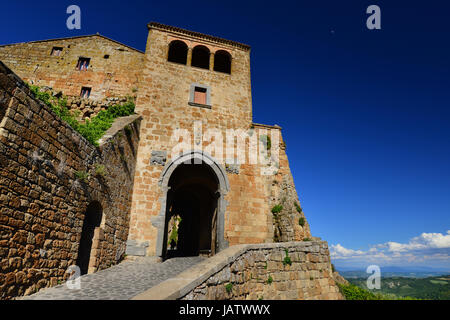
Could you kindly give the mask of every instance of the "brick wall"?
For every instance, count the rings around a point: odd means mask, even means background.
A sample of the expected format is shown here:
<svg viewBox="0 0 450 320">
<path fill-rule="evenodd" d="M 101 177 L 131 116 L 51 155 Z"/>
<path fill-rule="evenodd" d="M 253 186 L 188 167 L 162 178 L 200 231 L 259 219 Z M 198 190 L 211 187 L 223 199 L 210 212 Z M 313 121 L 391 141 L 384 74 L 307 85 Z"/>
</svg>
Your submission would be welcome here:
<svg viewBox="0 0 450 320">
<path fill-rule="evenodd" d="M 105 98 L 132 95 L 136 93 L 140 76 L 144 54 L 139 51 L 99 35 L 79 37 L 24 43 L 0 46 L 0 61 L 2 61 L 24 80 L 40 86 L 48 86 L 56 90 L 61 90 L 66 96 L 80 96 L 82 86 L 91 88 L 91 99 L 100 100 Z M 79 57 L 91 58 L 88 71 L 80 71 L 76 69 Z M 61 56 L 52 56 L 52 50 L 56 47 L 62 48 Z"/>
<path fill-rule="evenodd" d="M 118 262 L 124 256 L 129 227 L 129 215 L 134 176 L 140 119 L 137 115 L 117 120 L 107 134 L 109 138 L 96 148 L 55 115 L 49 108 L 36 100 L 22 81 L 0 61 L 0 108 L 5 114 L 0 123 L 0 298 L 5 299 L 33 293 L 44 287 L 52 286 L 64 281 L 69 275 L 65 270 L 76 262 L 85 212 L 90 203 L 99 202 L 103 210 L 100 227 L 96 228 L 89 267 L 90 272 L 106 268 Z M 86 180 L 77 178 L 76 172 L 90 173 Z M 98 174 L 97 167 L 104 164 L 105 174 Z"/>
</svg>

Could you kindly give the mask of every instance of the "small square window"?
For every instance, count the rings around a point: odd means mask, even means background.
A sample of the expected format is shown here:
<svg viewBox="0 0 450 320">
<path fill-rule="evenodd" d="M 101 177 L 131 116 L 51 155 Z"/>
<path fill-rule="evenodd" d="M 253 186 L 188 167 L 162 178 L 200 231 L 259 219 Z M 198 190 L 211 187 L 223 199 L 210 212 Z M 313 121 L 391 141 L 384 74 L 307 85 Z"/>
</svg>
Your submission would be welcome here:
<svg viewBox="0 0 450 320">
<path fill-rule="evenodd" d="M 90 58 L 86 58 L 80 57 L 78 61 L 77 66 L 76 65 L 77 70 L 84 71 L 88 70 L 88 69 L 90 62 Z"/>
<path fill-rule="evenodd" d="M 53 56 L 60 56 L 62 52 L 63 48 L 61 47 L 53 47 L 51 54 Z"/>
<path fill-rule="evenodd" d="M 206 100 L 207 90 L 206 88 L 196 87 L 195 86 L 194 93 L 194 103 L 202 104 L 206 105 Z"/>
<path fill-rule="evenodd" d="M 189 105 L 207 108 L 211 108 L 210 101 L 210 87 L 205 85 L 194 83 L 195 84 L 191 84 L 190 92 Z"/>
<path fill-rule="evenodd" d="M 82 87 L 80 96 L 83 98 L 89 98 L 91 93 L 91 88 L 87 87 Z"/>
</svg>

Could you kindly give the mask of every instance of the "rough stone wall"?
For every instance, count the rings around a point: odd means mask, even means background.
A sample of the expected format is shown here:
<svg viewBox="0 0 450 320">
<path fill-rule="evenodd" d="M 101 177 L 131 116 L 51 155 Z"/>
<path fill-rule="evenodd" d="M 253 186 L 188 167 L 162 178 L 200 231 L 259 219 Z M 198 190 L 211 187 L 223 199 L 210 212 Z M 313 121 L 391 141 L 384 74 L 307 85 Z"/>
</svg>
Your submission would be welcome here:
<svg viewBox="0 0 450 320">
<path fill-rule="evenodd" d="M 99 202 L 103 208 L 101 225 L 95 232 L 89 267 L 90 272 L 106 268 L 118 262 L 124 255 L 129 226 L 129 214 L 136 159 L 140 118 L 132 115 L 119 129 L 115 121 L 115 130 L 107 132 L 108 139 L 96 148 L 55 115 L 48 107 L 36 100 L 23 82 L 0 61 L 0 114 L 5 114 L 0 123 L 0 298 L 5 299 L 31 294 L 44 287 L 52 286 L 64 281 L 69 275 L 65 270 L 76 263 L 84 216 L 88 205 L 94 201 Z M 85 180 L 77 178 L 76 171 L 90 174 Z M 104 165 L 104 175 L 97 171 L 98 165 Z M 126 122 L 129 130 L 123 129 Z"/>
<path fill-rule="evenodd" d="M 269 202 L 271 209 L 278 205 L 282 206 L 281 212 L 277 213 L 272 213 L 272 217 L 270 225 L 273 231 L 273 242 L 284 242 L 295 241 L 312 238 L 309 225 L 306 218 L 301 205 L 289 166 L 286 150 L 286 145 L 281 141 L 280 148 L 280 168 L 276 175 L 271 176 L 267 176 L 267 185 L 271 191 L 269 191 L 270 197 Z"/>
<path fill-rule="evenodd" d="M 11 69 L 24 80 L 40 86 L 47 86 L 61 91 L 68 96 L 80 96 L 82 86 L 91 88 L 91 100 L 101 100 L 107 97 L 115 97 L 133 95 L 137 89 L 142 66 L 143 53 L 102 36 L 98 35 L 90 36 L 32 42 L 0 46 L 0 59 Z M 76 69 L 79 57 L 91 58 L 89 67 L 87 71 L 80 71 Z M 63 48 L 61 56 L 51 56 L 53 47 L 59 47 Z M 106 60 L 105 55 L 110 55 Z"/>
<path fill-rule="evenodd" d="M 187 300 L 256 300 L 260 299 L 267 300 L 337 300 L 343 298 L 334 280 L 332 271 L 327 243 L 323 241 L 308 241 L 304 242 L 292 242 L 276 244 L 266 244 L 259 247 L 250 248 L 216 273 L 181 298 Z M 289 257 L 290 264 L 286 262 L 286 257 Z"/>
<path fill-rule="evenodd" d="M 211 139 L 205 139 L 197 145 L 193 130 L 195 122 L 201 122 L 203 133 L 210 129 L 217 129 L 222 136 L 225 147 L 227 129 L 240 129 L 246 131 L 255 126 L 252 123 L 252 106 L 250 72 L 250 53 L 248 49 L 173 31 L 167 31 L 156 28 L 150 28 L 145 57 L 145 66 L 137 102 L 137 112 L 143 116 L 130 226 L 130 243 L 146 249 L 148 255 L 154 255 L 157 235 L 157 230 L 152 224 L 152 218 L 160 213 L 163 192 L 158 184 L 164 166 L 172 160 L 171 152 L 177 141 L 171 140 L 177 129 L 188 130 L 191 134 L 192 149 L 202 149 L 206 151 Z M 271 187 L 274 180 L 279 185 L 284 178 L 294 188 L 285 150 L 281 150 L 279 173 L 275 176 L 266 176 L 261 174 L 261 165 L 245 164 L 228 166 L 224 163 L 226 158 L 235 158 L 227 155 L 224 148 L 220 165 L 226 169 L 231 191 L 226 195 L 225 238 L 229 244 L 274 242 L 273 217 L 270 209 L 278 200 L 278 186 Z M 228 51 L 232 57 L 231 75 L 190 66 L 192 48 L 198 44 L 205 45 L 213 53 L 220 49 Z M 211 108 L 200 108 L 189 104 L 190 88 L 193 83 L 209 86 L 211 91 Z M 187 66 L 167 61 L 169 43 L 175 39 L 184 41 L 189 47 Z M 284 240 L 302 240 L 303 234 L 298 227 L 283 231 L 286 236 Z M 289 194 L 289 202 L 299 201 L 294 191 Z M 280 129 L 265 126 L 256 128 L 270 131 Z M 304 233 L 309 235 L 309 228 L 306 224 Z M 209 61 L 214 62 L 214 54 Z"/>
</svg>

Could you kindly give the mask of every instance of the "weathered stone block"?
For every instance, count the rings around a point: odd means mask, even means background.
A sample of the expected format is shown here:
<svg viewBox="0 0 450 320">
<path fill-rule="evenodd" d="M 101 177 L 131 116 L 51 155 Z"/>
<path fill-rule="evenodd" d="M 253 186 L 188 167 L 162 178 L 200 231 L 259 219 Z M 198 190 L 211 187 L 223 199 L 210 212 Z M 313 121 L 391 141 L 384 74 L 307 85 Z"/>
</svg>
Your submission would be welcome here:
<svg viewBox="0 0 450 320">
<path fill-rule="evenodd" d="M 161 165 L 161 166 L 165 165 L 165 164 L 167 160 L 167 152 L 165 151 L 152 151 L 151 154 L 150 164 L 153 165 Z"/>
</svg>

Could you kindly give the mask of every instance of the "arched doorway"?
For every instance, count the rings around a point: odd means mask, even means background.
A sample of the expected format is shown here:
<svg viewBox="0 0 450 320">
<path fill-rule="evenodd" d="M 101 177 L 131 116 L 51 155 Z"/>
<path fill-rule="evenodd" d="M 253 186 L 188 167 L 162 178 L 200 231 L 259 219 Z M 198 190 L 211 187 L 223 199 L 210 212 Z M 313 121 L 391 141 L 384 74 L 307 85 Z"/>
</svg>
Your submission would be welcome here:
<svg viewBox="0 0 450 320">
<path fill-rule="evenodd" d="M 158 234 L 156 248 L 156 254 L 164 259 L 173 256 L 186 256 L 204 254 L 213 255 L 229 245 L 224 238 L 225 211 L 227 203 L 224 198 L 229 189 L 229 183 L 225 170 L 210 156 L 200 151 L 192 151 L 184 154 L 175 160 L 168 163 L 163 171 L 160 181 L 160 185 L 164 193 L 160 214 L 152 219 L 152 224 L 158 228 Z M 171 237 L 175 220 L 178 229 L 176 245 Z"/>
<path fill-rule="evenodd" d="M 92 248 L 95 229 L 100 226 L 102 218 L 102 207 L 100 203 L 96 201 L 94 201 L 87 207 L 84 219 L 78 253 L 77 261 L 77 265 L 80 269 L 81 275 L 87 274 L 88 272 L 91 255 L 91 250 Z"/>
<path fill-rule="evenodd" d="M 165 227 L 168 240 L 167 244 L 169 247 L 166 252 L 166 257 L 179 256 L 195 256 L 201 254 L 209 255 L 216 253 L 215 233 L 215 229 L 217 218 L 217 199 L 218 181 L 212 169 L 208 165 L 204 164 L 182 164 L 178 166 L 172 174 L 169 180 L 169 190 L 167 196 L 167 210 Z M 178 224 L 173 226 L 172 230 L 169 235 L 168 229 L 170 220 L 174 217 L 177 217 Z M 178 237 L 171 237 L 175 232 Z"/>
</svg>

